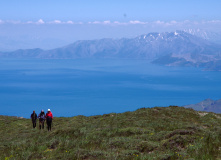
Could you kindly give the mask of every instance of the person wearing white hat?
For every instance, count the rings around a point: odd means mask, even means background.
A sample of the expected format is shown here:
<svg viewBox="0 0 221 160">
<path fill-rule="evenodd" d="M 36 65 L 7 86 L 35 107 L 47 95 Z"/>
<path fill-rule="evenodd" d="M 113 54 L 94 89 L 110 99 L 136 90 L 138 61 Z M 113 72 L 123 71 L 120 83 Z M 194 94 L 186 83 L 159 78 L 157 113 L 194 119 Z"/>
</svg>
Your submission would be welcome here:
<svg viewBox="0 0 221 160">
<path fill-rule="evenodd" d="M 48 112 L 46 114 L 46 119 L 48 131 L 51 131 L 51 127 L 53 116 L 53 115 L 50 109 L 48 109 Z"/>
</svg>

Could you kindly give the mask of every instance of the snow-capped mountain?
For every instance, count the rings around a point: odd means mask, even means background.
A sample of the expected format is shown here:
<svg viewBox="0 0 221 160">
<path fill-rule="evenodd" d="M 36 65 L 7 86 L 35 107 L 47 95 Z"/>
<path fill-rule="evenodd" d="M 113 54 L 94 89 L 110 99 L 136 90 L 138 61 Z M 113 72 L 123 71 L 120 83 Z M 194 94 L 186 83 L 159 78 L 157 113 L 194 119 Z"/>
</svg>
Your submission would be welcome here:
<svg viewBox="0 0 221 160">
<path fill-rule="evenodd" d="M 78 41 L 74 43 L 64 47 L 52 50 L 45 51 L 37 56 L 44 58 L 87 58 L 91 57 L 108 58 L 136 58 L 155 59 L 172 53 L 176 55 L 193 54 L 204 54 L 213 55 L 218 53 L 219 46 L 215 45 L 208 41 L 197 37 L 182 31 L 175 31 L 177 32 L 151 33 L 139 36 L 135 38 L 129 39 L 124 38 L 122 39 L 104 39 L 98 40 Z"/>
<path fill-rule="evenodd" d="M 221 44 L 221 32 L 215 31 L 217 32 L 213 32 L 200 29 L 185 29 L 184 32 L 188 33 L 201 38 L 208 40 L 214 43 Z"/>
</svg>

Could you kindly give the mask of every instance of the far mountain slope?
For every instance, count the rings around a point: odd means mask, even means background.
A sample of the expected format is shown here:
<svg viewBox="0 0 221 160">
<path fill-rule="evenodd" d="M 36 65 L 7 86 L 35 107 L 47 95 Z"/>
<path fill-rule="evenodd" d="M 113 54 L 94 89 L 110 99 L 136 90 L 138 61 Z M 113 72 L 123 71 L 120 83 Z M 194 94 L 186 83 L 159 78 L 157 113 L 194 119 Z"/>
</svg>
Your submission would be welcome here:
<svg viewBox="0 0 221 160">
<path fill-rule="evenodd" d="M 205 111 L 210 112 L 221 113 L 221 99 L 219 100 L 217 100 L 207 99 L 199 103 L 195 104 L 187 105 L 183 107 L 187 108 L 192 108 L 199 111 Z"/>
</svg>

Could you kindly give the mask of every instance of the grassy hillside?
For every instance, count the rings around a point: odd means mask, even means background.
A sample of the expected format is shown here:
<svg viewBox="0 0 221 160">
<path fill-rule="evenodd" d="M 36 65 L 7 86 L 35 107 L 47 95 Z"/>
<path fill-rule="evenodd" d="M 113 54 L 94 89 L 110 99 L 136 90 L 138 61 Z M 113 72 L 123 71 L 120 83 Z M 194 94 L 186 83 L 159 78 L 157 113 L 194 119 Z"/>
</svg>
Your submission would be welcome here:
<svg viewBox="0 0 221 160">
<path fill-rule="evenodd" d="M 160 159 L 164 160 L 175 159 L 221 159 L 221 114 L 194 111 L 194 110 L 181 107 L 170 106 L 170 107 L 141 108 L 133 112 L 127 112 L 118 114 L 114 113 L 89 117 L 81 116 L 66 118 L 54 118 L 52 130 L 50 133 L 45 129 L 40 131 L 38 128 L 32 129 L 31 119 L 22 119 L 14 117 L 0 116 L 0 158 L 4 160 L 13 159 L 64 159 L 100 159 L 119 160 L 123 159 L 127 160 L 134 159 L 140 160 L 145 159 Z"/>
</svg>

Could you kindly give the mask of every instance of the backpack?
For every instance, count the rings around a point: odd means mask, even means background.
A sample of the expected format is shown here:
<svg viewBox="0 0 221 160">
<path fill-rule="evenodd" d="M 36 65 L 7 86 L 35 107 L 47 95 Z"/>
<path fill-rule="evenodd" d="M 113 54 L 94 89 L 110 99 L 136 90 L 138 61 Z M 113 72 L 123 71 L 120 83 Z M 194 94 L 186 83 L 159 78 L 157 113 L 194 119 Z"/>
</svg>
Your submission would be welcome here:
<svg viewBox="0 0 221 160">
<path fill-rule="evenodd" d="M 45 118 L 45 114 L 44 113 L 40 113 L 39 118 L 40 119 L 44 120 Z"/>
</svg>

